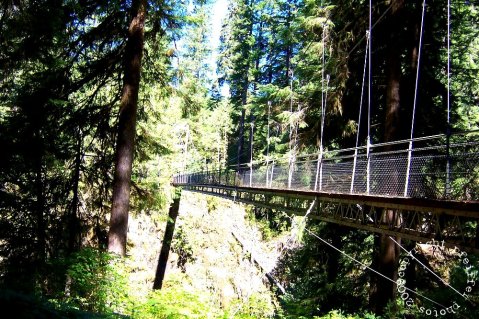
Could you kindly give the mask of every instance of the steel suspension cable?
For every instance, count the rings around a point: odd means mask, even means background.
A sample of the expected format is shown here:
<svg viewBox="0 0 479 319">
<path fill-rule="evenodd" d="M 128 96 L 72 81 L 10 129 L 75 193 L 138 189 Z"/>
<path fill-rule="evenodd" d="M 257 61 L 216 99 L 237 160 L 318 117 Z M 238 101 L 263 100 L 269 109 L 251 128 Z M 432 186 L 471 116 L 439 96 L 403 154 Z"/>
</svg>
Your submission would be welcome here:
<svg viewBox="0 0 479 319">
<path fill-rule="evenodd" d="M 325 37 L 326 27 L 323 23 L 322 44 L 322 65 L 321 94 L 321 114 L 320 137 L 320 141 L 319 152 L 318 156 L 314 190 L 316 191 L 318 188 L 318 182 L 319 184 L 319 190 L 323 189 L 322 188 L 322 180 L 321 171 L 323 152 L 323 141 L 324 123 L 326 103 L 325 96 L 324 84 L 325 64 Z M 328 83 L 329 81 L 329 74 L 328 76 Z"/>
<path fill-rule="evenodd" d="M 267 103 L 268 107 L 267 124 L 267 142 L 266 161 L 266 185 L 268 185 L 269 175 L 269 160 L 270 140 L 270 121 L 271 105 L 271 101 L 268 101 Z"/>
<path fill-rule="evenodd" d="M 467 299 L 464 295 L 451 285 L 448 283 L 422 262 L 409 251 L 403 247 L 400 243 L 390 236 L 388 236 L 390 240 L 391 240 L 402 250 L 409 256 L 414 260 L 419 263 L 422 267 L 443 283 L 445 287 L 448 287 L 464 299 L 467 300 Z"/>
<path fill-rule="evenodd" d="M 317 239 L 326 245 L 338 252 L 363 268 L 368 270 L 372 272 L 397 286 L 399 285 L 398 282 L 390 278 L 378 271 L 362 262 L 349 254 L 343 250 L 335 246 L 328 241 L 324 239 L 306 226 L 308 218 L 314 207 L 320 208 L 320 202 L 315 199 L 311 203 L 305 214 L 300 227 L 304 229 L 309 235 Z M 403 286 L 405 290 L 434 304 L 442 308 L 447 310 L 449 308 L 444 305 L 420 293 L 405 286 Z M 398 245 L 404 250 L 405 250 L 400 244 L 393 239 L 394 242 Z M 293 218 L 288 215 L 287 216 L 293 224 Z M 441 279 L 448 287 L 449 285 Z M 410 255 L 417 260 L 416 258 L 406 251 Z M 424 264 L 420 264 L 427 268 Z M 389 238 L 393 238 L 389 236 Z"/>
<path fill-rule="evenodd" d="M 389 6 L 375 22 L 371 27 L 371 29 L 374 29 L 379 22 L 385 17 L 388 12 L 392 9 L 393 5 L 394 4 L 390 4 Z M 366 35 L 360 39 L 348 53 L 348 56 L 350 56 L 354 51 L 361 43 L 361 42 L 365 39 Z"/>
<path fill-rule="evenodd" d="M 415 87 L 414 96 L 412 118 L 411 124 L 410 141 L 408 151 L 407 169 L 406 174 L 406 178 L 404 190 L 404 196 L 407 197 L 408 195 L 408 189 L 410 173 L 412 152 L 413 146 L 413 140 L 415 120 L 416 106 L 417 105 L 418 87 L 420 71 L 420 65 L 422 49 L 422 45 L 424 25 L 425 12 L 426 4 L 426 0 L 423 0 L 420 31 L 419 40 L 418 55 L 416 71 Z"/>
<path fill-rule="evenodd" d="M 364 91 L 366 72 L 367 60 L 369 49 L 368 51 L 369 41 L 369 34 L 368 30 L 366 34 L 367 40 L 365 53 L 364 60 L 363 73 L 361 89 L 361 93 L 359 110 L 358 123 L 356 140 L 355 147 L 352 176 L 351 182 L 350 193 L 353 193 L 354 187 L 355 174 L 357 161 L 357 156 L 358 150 L 361 120 L 363 104 Z"/>
<path fill-rule="evenodd" d="M 322 65 L 321 88 L 321 108 L 323 111 L 324 101 L 324 85 L 325 65 L 325 26 L 323 23 L 322 38 Z"/>
<path fill-rule="evenodd" d="M 254 129 L 254 121 L 251 122 L 251 126 L 250 135 L 251 133 L 250 142 L 251 140 L 250 147 L 250 164 L 249 162 L 250 170 L 249 183 L 249 187 L 252 187 L 253 169 L 253 147 Z M 254 117 L 253 118 L 254 120 Z"/>
<path fill-rule="evenodd" d="M 328 246 L 346 257 L 364 268 L 369 270 L 379 276 L 391 282 L 397 286 L 397 282 L 378 271 L 374 269 L 355 258 L 344 251 L 338 248 L 321 237 L 317 234 L 306 227 L 303 229 L 311 236 L 319 240 Z M 445 306 L 436 301 L 425 296 L 420 293 L 409 288 L 404 286 L 405 290 L 410 292 L 435 304 L 444 309 L 448 309 Z"/>
<path fill-rule="evenodd" d="M 372 83 L 372 0 L 369 0 L 369 30 L 368 37 L 369 35 L 368 42 L 368 118 L 367 141 L 367 164 L 366 173 L 367 177 L 366 188 L 366 193 L 369 194 L 370 192 L 370 155 L 371 139 L 370 135 L 371 121 L 371 103 L 372 87 L 371 89 Z"/>
<path fill-rule="evenodd" d="M 450 11 L 451 5 L 450 0 L 448 0 L 447 7 L 447 117 L 446 140 L 446 175 L 445 192 L 446 198 L 449 194 L 450 190 L 450 139 L 451 134 L 450 115 Z"/>
<path fill-rule="evenodd" d="M 368 67 L 369 65 L 368 72 L 368 125 L 368 141 L 370 138 L 371 115 L 371 97 L 372 91 L 371 93 L 372 75 L 372 24 L 372 0 L 370 0 L 369 3 L 369 22 L 368 43 Z"/>
<path fill-rule="evenodd" d="M 321 128 L 321 141 L 320 152 L 318 161 L 319 167 L 319 188 L 320 192 L 322 189 L 322 185 L 323 167 L 323 157 L 324 153 L 323 142 L 323 137 L 325 118 L 326 114 L 327 102 L 326 104 L 327 99 L 327 95 L 329 88 L 330 75 L 328 74 L 327 73 L 326 80 L 326 86 L 325 99 L 324 108 L 322 113 Z"/>
<path fill-rule="evenodd" d="M 450 0 L 448 0 L 447 7 L 447 124 L 449 128 L 450 122 L 450 32 L 451 34 L 450 27 L 450 11 L 451 5 Z"/>
<path fill-rule="evenodd" d="M 289 162 L 288 183 L 288 189 L 291 188 L 292 176 L 293 167 L 295 158 L 295 146 L 293 140 L 294 123 L 292 121 L 291 123 L 291 118 L 293 114 L 293 72 L 291 68 L 288 71 L 289 77 L 290 75 L 290 122 L 289 126 L 290 130 L 289 135 L 289 149 L 290 153 L 289 158 Z"/>
</svg>

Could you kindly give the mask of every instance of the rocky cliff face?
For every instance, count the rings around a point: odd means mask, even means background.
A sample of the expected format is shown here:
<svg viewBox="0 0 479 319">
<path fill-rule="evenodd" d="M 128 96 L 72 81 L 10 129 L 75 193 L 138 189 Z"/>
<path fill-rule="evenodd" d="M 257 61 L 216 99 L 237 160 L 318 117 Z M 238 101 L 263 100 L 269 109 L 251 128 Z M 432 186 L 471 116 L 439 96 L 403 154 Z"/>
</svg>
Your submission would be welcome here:
<svg viewBox="0 0 479 319">
<path fill-rule="evenodd" d="M 279 248 L 284 246 L 280 242 L 285 240 L 285 236 L 267 242 L 263 241 L 261 232 L 246 218 L 249 207 L 223 199 L 184 191 L 181 198 L 179 212 L 165 276 L 164 289 L 181 284 L 185 289 L 206 294 L 217 306 L 228 310 L 229 314 L 246 313 L 262 317 L 268 317 L 274 314 L 277 302 L 271 290 L 272 278 L 268 278 L 268 274 L 274 267 L 280 252 Z M 163 239 L 164 223 L 155 223 L 144 217 L 136 217 L 131 220 L 129 229 L 130 233 L 132 264 L 135 274 L 132 278 L 138 288 L 138 294 L 146 293 L 152 286 L 159 253 Z"/>
<path fill-rule="evenodd" d="M 180 267 L 176 267 L 184 248 L 188 249 L 191 256 L 182 269 L 196 289 L 203 290 L 208 289 L 223 308 L 235 308 L 239 310 L 254 300 L 270 309 L 264 309 L 266 315 L 272 315 L 274 310 L 273 306 L 273 298 L 267 281 L 265 277 L 265 271 L 271 270 L 260 268 L 254 259 L 255 255 L 262 256 L 265 261 L 274 258 L 269 250 L 265 250 L 258 231 L 246 223 L 245 217 L 246 213 L 244 206 L 230 201 L 204 195 L 187 192 L 183 192 L 181 202 L 176 234 L 172 250 L 176 253 L 172 256 L 169 269 L 172 273 L 182 271 Z M 237 238 L 242 238 L 240 242 Z"/>
</svg>

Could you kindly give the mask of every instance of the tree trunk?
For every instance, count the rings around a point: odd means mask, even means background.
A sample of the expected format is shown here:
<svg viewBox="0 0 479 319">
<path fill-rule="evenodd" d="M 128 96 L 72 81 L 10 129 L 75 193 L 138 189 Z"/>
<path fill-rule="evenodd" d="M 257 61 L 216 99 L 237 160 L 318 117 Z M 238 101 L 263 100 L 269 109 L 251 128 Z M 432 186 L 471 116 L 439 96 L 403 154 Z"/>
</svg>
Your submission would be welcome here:
<svg viewBox="0 0 479 319">
<path fill-rule="evenodd" d="M 338 275 L 340 270 L 340 260 L 341 254 L 337 251 L 333 249 L 328 249 L 327 270 L 327 283 L 334 284 L 337 280 Z M 328 225 L 332 234 L 331 239 L 331 244 L 336 247 L 342 250 L 343 246 L 341 240 L 342 237 L 345 233 L 345 228 L 343 226 L 339 226 L 335 224 Z"/>
<path fill-rule="evenodd" d="M 388 235 L 380 234 L 377 241 L 375 241 L 378 250 L 377 259 L 377 270 L 385 276 L 396 282 L 398 277 L 398 268 L 400 249 Z M 375 308 L 376 313 L 381 314 L 383 313 L 387 304 L 395 299 L 397 290 L 396 284 L 381 277 L 377 279 L 376 283 L 377 283 L 375 299 Z M 387 224 L 395 220 L 397 212 L 392 210 L 388 210 L 384 212 L 384 219 L 380 222 Z M 400 244 L 402 240 L 397 237 L 393 239 Z"/>
<path fill-rule="evenodd" d="M 46 202 L 44 190 L 43 163 L 43 148 L 40 153 L 36 159 L 35 164 L 35 191 L 36 199 L 35 203 L 36 219 L 36 229 L 37 243 L 36 247 L 37 253 L 37 264 L 39 268 L 43 267 L 46 261 L 46 217 L 44 212 L 45 208 L 45 202 Z"/>
<path fill-rule="evenodd" d="M 291 65 L 292 51 L 292 40 L 290 35 L 288 34 L 286 47 L 285 66 L 285 85 L 287 85 L 290 78 L 291 77 L 292 79 L 292 69 Z M 288 1 L 288 13 L 286 19 L 286 30 L 290 30 L 292 18 L 291 6 Z"/>
<path fill-rule="evenodd" d="M 239 135 L 237 152 L 237 170 L 239 170 L 243 159 L 244 145 L 244 136 L 246 113 L 246 105 L 248 101 L 248 91 L 250 83 L 249 80 L 249 75 L 251 63 L 251 55 L 252 47 L 249 45 L 242 45 L 242 58 L 246 63 L 244 69 L 242 72 L 243 76 L 241 80 L 242 81 L 241 96 L 241 114 L 239 131 Z M 253 30 L 253 14 L 251 10 L 247 9 L 245 12 L 245 18 L 248 22 L 243 27 L 248 29 L 247 37 L 251 37 Z M 245 1 L 245 6 L 248 8 L 249 4 L 249 1 Z"/>
<path fill-rule="evenodd" d="M 397 140 L 399 134 L 400 116 L 400 90 L 401 72 L 400 51 L 395 48 L 388 48 L 387 63 L 387 86 L 386 105 L 385 130 L 384 142 L 387 142 Z"/>
<path fill-rule="evenodd" d="M 181 196 L 181 194 L 177 194 L 175 198 L 169 209 L 169 217 L 166 225 L 162 247 L 160 253 L 155 277 L 153 287 L 153 289 L 161 289 L 163 282 L 170 250 L 171 250 L 171 244 L 173 239 L 176 222 L 178 216 Z"/>
<path fill-rule="evenodd" d="M 250 123 L 249 142 L 250 159 L 251 161 L 254 155 L 253 150 L 254 126 L 255 118 L 255 117 L 251 112 L 249 118 Z"/>
<path fill-rule="evenodd" d="M 242 102 L 242 106 L 241 113 L 239 131 L 238 143 L 237 156 L 237 170 L 239 171 L 242 158 L 242 154 L 244 146 L 244 132 L 245 112 L 246 112 L 245 107 L 246 102 Z M 246 101 L 246 97 L 242 100 Z M 245 97 L 246 95 L 246 91 L 244 95 Z"/>
<path fill-rule="evenodd" d="M 147 0 L 132 0 L 132 19 L 129 28 L 129 32 L 125 52 L 123 88 L 120 107 L 114 178 L 113 185 L 113 194 L 109 233 L 108 234 L 108 250 L 125 257 L 130 194 L 130 186 L 135 139 L 137 107 L 141 67 L 141 63 L 144 40 L 144 25 L 146 13 Z"/>
<path fill-rule="evenodd" d="M 79 220 L 77 212 L 78 212 L 79 196 L 79 187 L 80 175 L 82 156 L 82 150 L 83 138 L 82 134 L 78 134 L 78 141 L 75 158 L 75 163 L 74 174 L 72 182 L 73 186 L 73 193 L 72 206 L 70 212 L 69 218 L 68 241 L 68 252 L 72 253 L 76 251 L 80 248 L 80 240 L 81 236 Z"/>
<path fill-rule="evenodd" d="M 404 4 L 404 0 L 393 0 L 392 5 L 392 11 L 388 25 L 390 30 L 390 40 L 388 41 L 386 62 L 387 66 L 386 110 L 385 121 L 384 142 L 398 140 L 400 136 L 400 106 L 400 86 L 402 73 L 401 70 L 401 50 L 394 41 L 401 31 L 402 26 L 401 15 Z M 376 258 L 376 265 L 377 269 L 380 273 L 396 282 L 397 277 L 400 249 L 388 235 L 381 234 L 375 241 L 377 251 Z M 379 314 L 383 313 L 387 304 L 395 299 L 396 295 L 396 285 L 392 282 L 383 278 L 377 278 L 373 296 L 375 308 L 375 312 Z M 398 172 L 396 167 L 390 167 L 390 177 L 387 182 L 390 185 L 384 185 L 392 192 L 392 196 L 400 194 L 401 185 L 399 185 Z M 397 212 L 393 210 L 384 210 L 381 223 L 391 225 L 400 219 Z M 398 243 L 402 242 L 400 238 L 394 238 Z"/>
</svg>

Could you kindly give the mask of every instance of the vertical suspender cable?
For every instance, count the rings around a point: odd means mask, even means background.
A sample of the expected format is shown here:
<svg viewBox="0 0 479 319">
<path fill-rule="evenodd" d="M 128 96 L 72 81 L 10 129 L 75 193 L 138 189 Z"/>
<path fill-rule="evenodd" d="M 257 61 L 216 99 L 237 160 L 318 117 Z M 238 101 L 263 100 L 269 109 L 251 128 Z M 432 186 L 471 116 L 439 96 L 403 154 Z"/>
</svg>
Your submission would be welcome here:
<svg viewBox="0 0 479 319">
<path fill-rule="evenodd" d="M 351 181 L 350 192 L 352 194 L 354 190 L 355 174 L 357 162 L 357 157 L 359 141 L 360 129 L 362 113 L 364 93 L 365 80 L 366 74 L 366 69 L 368 53 L 369 37 L 369 33 L 367 30 L 366 37 L 366 42 L 367 40 L 364 59 L 363 73 L 360 102 L 359 111 L 358 121 L 357 134 L 355 148 L 353 164 L 353 168 Z"/>
<path fill-rule="evenodd" d="M 413 146 L 414 127 L 415 121 L 415 116 L 417 100 L 418 90 L 418 86 L 420 66 L 420 62 L 422 49 L 422 45 L 424 22 L 425 11 L 426 5 L 426 0 L 423 0 L 421 23 L 418 53 L 417 67 L 416 74 L 415 87 L 413 107 L 411 127 L 410 142 L 409 140 L 408 155 L 406 177 L 404 191 L 404 197 L 408 197 L 408 190 L 410 173 L 412 152 Z"/>
<path fill-rule="evenodd" d="M 293 169 L 295 157 L 292 136 L 293 138 L 293 124 L 290 119 L 289 145 L 290 152 L 289 159 L 288 181 L 288 189 L 291 188 Z M 290 69 L 288 73 L 290 77 L 290 112 L 291 116 L 293 112 L 293 71 Z"/>
<path fill-rule="evenodd" d="M 271 169 L 271 171 L 269 183 L 269 187 L 271 188 L 274 175 L 274 170 L 275 162 L 273 158 Z"/>
<path fill-rule="evenodd" d="M 253 146 L 254 128 L 254 122 L 251 122 L 251 137 L 250 154 L 250 170 L 249 183 L 249 187 L 252 187 L 252 183 L 253 167 Z M 253 119 L 254 121 L 254 116 Z"/>
<path fill-rule="evenodd" d="M 324 92 L 325 66 L 325 31 L 326 29 L 324 24 L 323 23 L 322 38 L 322 68 L 321 87 L 321 106 L 323 110 L 324 102 L 325 104 L 324 97 Z"/>
<path fill-rule="evenodd" d="M 318 155 L 317 165 L 314 190 L 316 191 L 318 188 L 318 181 L 320 185 L 320 191 L 322 182 L 321 184 L 319 173 L 321 169 L 322 165 L 323 145 L 323 129 L 324 125 L 325 107 L 325 95 L 324 86 L 325 64 L 325 26 L 323 23 L 322 44 L 322 66 L 321 89 L 321 125 L 319 154 Z"/>
<path fill-rule="evenodd" d="M 323 177 L 322 179 L 323 173 L 323 154 L 324 150 L 322 146 L 324 127 L 325 118 L 327 105 L 326 103 L 327 99 L 327 94 L 329 87 L 329 83 L 330 77 L 329 73 L 326 77 L 326 87 L 325 98 L 324 109 L 322 118 L 321 131 L 321 151 L 320 149 L 321 156 L 321 160 L 319 174 L 319 190 L 322 191 L 322 185 Z"/>
<path fill-rule="evenodd" d="M 266 187 L 268 187 L 269 173 L 269 158 L 270 138 L 270 121 L 271 105 L 271 101 L 269 101 L 267 102 L 268 106 L 267 123 L 267 143 L 266 162 Z"/>
<path fill-rule="evenodd" d="M 447 117 L 446 140 L 446 171 L 445 194 L 447 198 L 450 191 L 450 161 L 451 163 L 450 154 L 450 138 L 451 134 L 450 115 L 450 9 L 451 5 L 450 0 L 448 0 L 447 7 Z"/>
<path fill-rule="evenodd" d="M 447 7 L 447 124 L 449 128 L 450 122 L 450 32 L 450 9 L 451 5 L 450 0 L 448 0 Z"/>
<path fill-rule="evenodd" d="M 369 0 L 369 30 L 368 34 L 369 38 L 368 37 L 369 42 L 368 57 L 368 115 L 367 150 L 367 165 L 366 172 L 367 176 L 366 189 L 366 193 L 369 194 L 370 192 L 370 152 L 371 140 L 370 136 L 371 118 L 371 98 L 372 88 L 371 90 L 372 82 L 372 49 L 371 51 L 372 45 L 372 0 Z"/>
<path fill-rule="evenodd" d="M 292 115 L 293 109 L 293 73 L 292 69 L 290 69 L 288 70 L 288 74 L 290 77 L 290 112 Z M 290 133 L 289 131 L 290 137 L 290 149 L 292 148 L 291 145 L 291 140 L 293 129 L 293 125 L 294 124 L 290 123 Z"/>
</svg>

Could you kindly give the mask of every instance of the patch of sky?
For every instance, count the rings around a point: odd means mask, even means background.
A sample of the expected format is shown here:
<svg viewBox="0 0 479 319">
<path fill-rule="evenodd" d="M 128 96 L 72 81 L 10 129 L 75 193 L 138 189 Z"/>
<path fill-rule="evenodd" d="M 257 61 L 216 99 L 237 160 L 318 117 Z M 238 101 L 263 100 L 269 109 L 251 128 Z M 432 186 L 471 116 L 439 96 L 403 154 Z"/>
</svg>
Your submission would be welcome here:
<svg viewBox="0 0 479 319">
<path fill-rule="evenodd" d="M 228 9 L 229 1 L 227 0 L 216 0 L 213 4 L 212 9 L 212 13 L 210 16 L 210 20 L 211 32 L 209 35 L 209 39 L 211 50 L 211 54 L 209 62 L 212 77 L 216 77 L 216 66 L 218 57 L 221 31 L 223 23 L 226 18 Z M 229 96 L 229 86 L 225 83 L 221 88 L 221 96 Z"/>
</svg>

